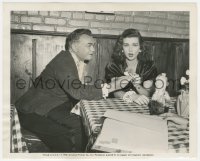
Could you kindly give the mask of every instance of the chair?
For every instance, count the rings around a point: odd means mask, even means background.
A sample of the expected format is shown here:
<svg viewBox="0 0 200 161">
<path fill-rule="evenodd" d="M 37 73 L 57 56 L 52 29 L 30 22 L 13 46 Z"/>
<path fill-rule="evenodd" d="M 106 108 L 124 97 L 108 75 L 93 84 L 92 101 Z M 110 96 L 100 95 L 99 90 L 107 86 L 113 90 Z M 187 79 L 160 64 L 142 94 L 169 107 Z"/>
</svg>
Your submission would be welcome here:
<svg viewBox="0 0 200 161">
<path fill-rule="evenodd" d="M 49 148 L 34 134 L 31 132 L 21 127 L 20 124 L 17 111 L 14 105 L 11 105 L 11 142 L 11 153 L 26 153 L 28 152 L 33 153 L 42 152 L 42 153 L 46 152 L 50 152 Z"/>
</svg>

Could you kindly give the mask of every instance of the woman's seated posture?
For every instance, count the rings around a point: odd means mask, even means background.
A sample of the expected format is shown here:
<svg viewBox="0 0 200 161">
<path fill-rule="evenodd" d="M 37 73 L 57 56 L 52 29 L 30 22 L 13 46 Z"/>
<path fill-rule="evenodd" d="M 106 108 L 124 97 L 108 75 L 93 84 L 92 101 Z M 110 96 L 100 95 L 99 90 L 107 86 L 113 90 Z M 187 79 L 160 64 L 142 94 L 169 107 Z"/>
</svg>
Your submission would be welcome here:
<svg viewBox="0 0 200 161">
<path fill-rule="evenodd" d="M 144 49 L 144 47 L 143 40 L 139 31 L 135 29 L 126 29 L 119 37 L 115 45 L 114 50 L 112 57 L 112 61 L 106 66 L 105 73 L 105 77 L 107 82 L 109 82 L 113 79 L 117 79 L 117 77 L 119 77 L 123 75 L 130 75 L 134 78 L 132 82 L 133 83 L 129 83 L 123 90 L 116 91 L 114 92 L 109 96 L 114 97 L 122 98 L 126 101 L 131 102 L 135 102 L 140 105 L 146 104 L 150 101 L 148 97 L 152 95 L 153 89 L 153 81 L 157 75 L 157 70 L 152 60 L 151 55 L 147 53 Z"/>
</svg>

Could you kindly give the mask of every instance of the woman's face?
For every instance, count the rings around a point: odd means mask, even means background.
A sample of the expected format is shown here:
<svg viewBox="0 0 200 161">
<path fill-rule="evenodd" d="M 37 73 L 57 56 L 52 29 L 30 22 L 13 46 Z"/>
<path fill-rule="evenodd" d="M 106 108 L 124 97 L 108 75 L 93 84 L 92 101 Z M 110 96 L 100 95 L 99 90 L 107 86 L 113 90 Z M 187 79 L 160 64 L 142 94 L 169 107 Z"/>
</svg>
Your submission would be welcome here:
<svg viewBox="0 0 200 161">
<path fill-rule="evenodd" d="M 126 59 L 131 60 L 129 61 L 136 59 L 138 54 L 139 54 L 140 50 L 139 38 L 137 37 L 126 37 L 128 38 L 124 38 L 123 41 L 123 50 L 126 57 Z"/>
</svg>

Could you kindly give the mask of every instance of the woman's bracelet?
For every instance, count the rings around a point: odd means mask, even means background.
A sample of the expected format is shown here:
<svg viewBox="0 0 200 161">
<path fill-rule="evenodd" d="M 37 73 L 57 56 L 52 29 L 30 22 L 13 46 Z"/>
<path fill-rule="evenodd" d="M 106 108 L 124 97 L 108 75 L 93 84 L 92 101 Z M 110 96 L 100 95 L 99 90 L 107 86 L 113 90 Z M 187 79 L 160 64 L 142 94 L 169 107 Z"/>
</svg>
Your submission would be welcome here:
<svg viewBox="0 0 200 161">
<path fill-rule="evenodd" d="M 134 84 L 134 86 L 138 91 L 141 87 L 141 85 L 139 84 Z"/>
</svg>

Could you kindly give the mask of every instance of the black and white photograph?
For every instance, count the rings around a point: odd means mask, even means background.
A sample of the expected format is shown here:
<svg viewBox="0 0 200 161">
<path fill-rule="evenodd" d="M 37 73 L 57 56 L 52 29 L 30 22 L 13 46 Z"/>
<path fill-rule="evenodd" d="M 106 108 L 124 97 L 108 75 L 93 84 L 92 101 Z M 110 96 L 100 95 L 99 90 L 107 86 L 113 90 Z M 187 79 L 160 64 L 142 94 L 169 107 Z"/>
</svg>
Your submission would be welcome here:
<svg viewBox="0 0 200 161">
<path fill-rule="evenodd" d="M 39 158 L 56 158 L 69 157 L 88 158 L 105 156 L 112 158 L 124 157 L 131 158 L 150 158 L 158 156 L 168 157 L 172 156 L 193 157 L 197 156 L 196 150 L 197 142 L 196 126 L 197 122 L 195 115 L 197 111 L 196 100 L 196 59 L 197 53 L 196 48 L 192 47 L 196 42 L 194 35 L 197 29 L 193 21 L 197 11 L 194 3 L 186 5 L 182 4 L 171 4 L 161 5 L 151 4 L 152 8 L 147 4 L 87 4 L 81 4 L 76 7 L 71 4 L 62 3 L 34 4 L 21 3 L 15 6 L 11 4 L 3 4 L 8 18 L 6 22 L 7 26 L 5 30 L 9 36 L 6 40 L 7 58 L 3 60 L 8 66 L 8 72 L 6 76 L 8 89 L 4 96 L 8 101 L 3 109 L 3 117 L 8 119 L 2 123 L 5 132 L 3 136 L 4 154 L 6 158 L 22 156 L 28 156 L 34 153 Z"/>
</svg>

